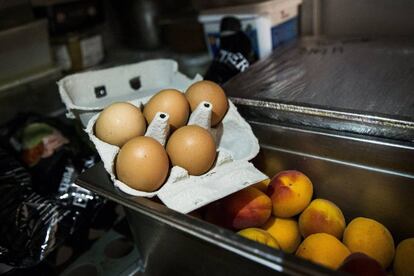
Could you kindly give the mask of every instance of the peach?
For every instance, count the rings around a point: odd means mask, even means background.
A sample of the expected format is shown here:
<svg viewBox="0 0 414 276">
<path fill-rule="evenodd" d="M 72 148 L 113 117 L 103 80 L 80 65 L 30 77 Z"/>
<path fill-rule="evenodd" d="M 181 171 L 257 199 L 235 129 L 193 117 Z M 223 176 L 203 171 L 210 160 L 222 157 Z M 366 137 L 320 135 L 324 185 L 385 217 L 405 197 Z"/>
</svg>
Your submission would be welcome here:
<svg viewBox="0 0 414 276">
<path fill-rule="evenodd" d="M 206 218 L 209 221 L 222 226 L 233 229 L 241 229 L 253 227 L 260 227 L 267 221 L 271 214 L 272 204 L 269 197 L 258 189 L 252 187 L 248 187 L 229 196 L 223 199 L 219 202 L 210 206 L 207 211 Z"/>
<path fill-rule="evenodd" d="M 271 234 L 276 240 L 283 251 L 289 253 L 294 253 L 299 245 L 301 241 L 301 237 L 298 224 L 296 220 L 291 218 L 283 219 L 285 218 L 279 218 L 271 217 L 262 228 Z"/>
<path fill-rule="evenodd" d="M 405 276 L 414 275 L 414 238 L 410 238 L 402 241 L 398 244 L 395 255 L 393 266 L 393 271 L 396 276 Z"/>
<path fill-rule="evenodd" d="M 312 183 L 306 175 L 298 171 L 290 170 L 286 171 L 282 171 L 272 178 L 267 190 L 267 195 L 271 198 L 273 205 L 273 215 L 277 217 L 286 218 L 292 217 L 302 212 L 310 203 L 313 193 L 313 187 Z"/>
<path fill-rule="evenodd" d="M 258 228 L 248 228 L 242 230 L 238 232 L 238 234 L 246 238 L 263 244 L 273 248 L 278 249 L 280 248 L 278 243 L 270 233 Z"/>
<path fill-rule="evenodd" d="M 301 233 L 304 238 L 312 234 L 319 233 L 325 233 L 330 234 L 334 236 L 339 239 L 341 239 L 346 225 L 345 223 L 345 219 L 342 212 L 335 204 L 330 201 L 323 199 L 314 199 L 309 205 L 302 213 L 299 218 L 299 228 Z"/>
<path fill-rule="evenodd" d="M 332 269 L 337 269 L 350 254 L 349 249 L 335 237 L 329 234 L 323 233 L 317 233 L 309 236 L 300 244 L 296 252 L 296 256 L 300 257 L 321 265 L 328 267 Z"/>
<path fill-rule="evenodd" d="M 352 220 L 345 229 L 343 236 L 343 243 L 349 248 L 352 253 L 357 252 L 365 253 L 365 254 L 379 262 L 383 268 L 387 268 L 391 263 L 394 257 L 395 250 L 393 237 L 387 228 L 380 223 L 372 219 L 361 217 L 359 217 Z"/>
</svg>

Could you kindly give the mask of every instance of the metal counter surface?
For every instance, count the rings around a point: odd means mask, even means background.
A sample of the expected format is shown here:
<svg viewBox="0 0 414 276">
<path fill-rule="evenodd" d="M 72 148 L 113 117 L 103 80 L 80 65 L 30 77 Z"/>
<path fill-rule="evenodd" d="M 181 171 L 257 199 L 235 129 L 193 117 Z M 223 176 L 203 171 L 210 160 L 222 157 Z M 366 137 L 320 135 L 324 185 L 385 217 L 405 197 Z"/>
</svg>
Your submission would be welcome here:
<svg viewBox="0 0 414 276">
<path fill-rule="evenodd" d="M 414 41 L 405 39 L 396 41 L 367 39 L 350 39 L 334 40 L 321 39 L 317 40 L 302 40 L 289 45 L 282 50 L 276 51 L 268 58 L 255 64 L 226 83 L 224 88 L 235 104 L 239 105 L 242 113 L 248 118 L 270 118 L 277 121 L 293 123 L 299 125 L 306 125 L 383 137 L 414 141 Z"/>
</svg>

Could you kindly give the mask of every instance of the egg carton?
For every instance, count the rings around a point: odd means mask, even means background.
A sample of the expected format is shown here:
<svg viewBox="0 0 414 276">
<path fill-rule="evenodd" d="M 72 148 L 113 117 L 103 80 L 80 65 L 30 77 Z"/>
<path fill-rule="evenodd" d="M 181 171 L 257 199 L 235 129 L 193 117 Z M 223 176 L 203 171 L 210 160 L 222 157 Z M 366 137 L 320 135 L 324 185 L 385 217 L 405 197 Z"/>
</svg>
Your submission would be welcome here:
<svg viewBox="0 0 414 276">
<path fill-rule="evenodd" d="M 249 161 L 256 156 L 259 151 L 259 144 L 248 123 L 241 117 L 233 103 L 229 100 L 229 108 L 221 123 L 215 128 L 210 127 L 212 105 L 207 102 L 202 102 L 189 118 L 188 125 L 198 125 L 210 131 L 217 145 L 217 156 L 214 166 L 206 173 L 200 176 L 189 175 L 184 168 L 177 166 L 172 167 L 168 178 L 162 187 L 154 192 L 144 192 L 132 188 L 116 178 L 114 167 L 114 161 L 120 149 L 118 146 L 108 144 L 95 136 L 94 131 L 94 126 L 99 114 L 92 117 L 88 123 L 86 130 L 90 139 L 94 144 L 104 163 L 104 166 L 115 186 L 123 192 L 133 196 L 152 197 L 157 195 L 167 207 L 183 213 L 188 213 L 205 205 L 267 178 L 268 177 L 255 168 Z M 168 114 L 159 112 L 148 127 L 145 136 L 149 136 L 155 139 L 165 146 L 169 131 Z M 140 108 L 151 98 L 147 98 L 131 101 L 130 103 Z"/>
<path fill-rule="evenodd" d="M 249 124 L 241 117 L 233 103 L 229 99 L 229 108 L 221 123 L 214 128 L 210 127 L 212 105 L 207 102 L 201 103 L 199 107 L 191 113 L 188 124 L 196 124 L 210 131 L 216 142 L 217 148 L 217 156 L 214 166 L 206 173 L 200 176 L 192 176 L 183 168 L 176 166 L 172 167 L 169 175 L 163 186 L 155 192 L 147 192 L 136 190 L 115 178 L 114 161 L 120 148 L 102 141 L 94 135 L 94 126 L 101 110 L 106 106 L 114 102 L 126 101 L 142 109 L 152 96 L 163 89 L 173 88 L 183 92 L 193 83 L 202 79 L 199 75 L 191 80 L 178 72 L 176 62 L 169 60 L 155 60 L 146 62 L 68 76 L 58 82 L 60 93 L 67 107 L 69 117 L 80 117 L 86 124 L 85 130 L 94 144 L 115 187 L 128 195 L 146 197 L 152 197 L 157 196 L 167 207 L 183 213 L 188 213 L 205 205 L 267 178 L 268 177 L 255 168 L 249 161 L 257 155 L 259 151 L 258 140 L 254 135 Z M 145 134 L 159 141 L 162 145 L 166 143 L 169 131 L 168 126 L 168 115 L 159 113 L 148 127 Z M 130 80 L 138 75 L 142 85 L 137 91 L 131 91 Z M 98 100 L 91 91 L 95 91 L 98 87 L 105 87 L 107 95 Z"/>
</svg>

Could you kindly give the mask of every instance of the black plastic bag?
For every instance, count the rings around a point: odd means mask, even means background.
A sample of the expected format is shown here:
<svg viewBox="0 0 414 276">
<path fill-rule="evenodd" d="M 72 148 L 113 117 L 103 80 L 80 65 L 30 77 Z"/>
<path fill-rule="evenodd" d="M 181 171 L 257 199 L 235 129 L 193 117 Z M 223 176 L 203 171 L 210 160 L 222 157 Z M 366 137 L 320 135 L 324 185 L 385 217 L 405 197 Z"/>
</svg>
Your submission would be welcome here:
<svg viewBox="0 0 414 276">
<path fill-rule="evenodd" d="M 0 262 L 15 267 L 28 267 L 38 264 L 51 252 L 77 231 L 89 227 L 104 200 L 95 194 L 74 184 L 76 176 L 99 160 L 97 156 L 93 151 L 81 148 L 81 143 L 75 139 L 77 135 L 61 134 L 71 128 L 51 119 L 45 119 L 39 116 L 27 115 L 17 118 L 2 128 L 2 143 L 6 150 L 0 148 L 0 229 Z"/>
</svg>

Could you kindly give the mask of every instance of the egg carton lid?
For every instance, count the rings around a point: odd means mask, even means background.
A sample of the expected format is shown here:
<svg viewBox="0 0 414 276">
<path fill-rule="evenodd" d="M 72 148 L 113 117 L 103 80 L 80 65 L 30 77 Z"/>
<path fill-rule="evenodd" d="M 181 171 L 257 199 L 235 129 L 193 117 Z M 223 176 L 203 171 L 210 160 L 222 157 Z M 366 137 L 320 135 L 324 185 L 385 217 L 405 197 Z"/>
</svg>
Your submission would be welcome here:
<svg viewBox="0 0 414 276">
<path fill-rule="evenodd" d="M 185 89 L 194 82 L 202 79 L 201 75 L 196 75 L 192 80 L 178 71 L 178 63 L 170 59 L 156 59 L 137 63 L 119 66 L 106 69 L 73 74 L 65 77 L 57 82 L 59 89 L 60 96 L 67 109 L 67 118 L 79 118 L 85 127 L 91 117 L 98 112 L 111 103 L 119 101 L 129 101 L 134 99 L 141 98 L 151 95 L 166 87 L 181 90 Z"/>
</svg>

